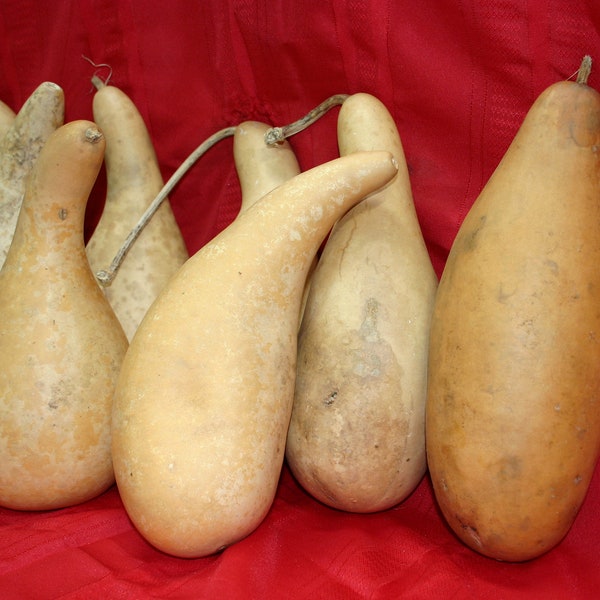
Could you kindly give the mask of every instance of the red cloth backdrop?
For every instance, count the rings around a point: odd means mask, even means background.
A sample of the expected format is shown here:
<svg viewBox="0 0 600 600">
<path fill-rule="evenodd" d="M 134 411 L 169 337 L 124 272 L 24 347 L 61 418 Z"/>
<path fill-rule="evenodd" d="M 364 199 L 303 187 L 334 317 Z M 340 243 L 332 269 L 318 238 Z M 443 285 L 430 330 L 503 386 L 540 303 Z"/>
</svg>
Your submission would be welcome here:
<svg viewBox="0 0 600 600">
<path fill-rule="evenodd" d="M 64 87 L 67 119 L 91 118 L 91 77 L 96 69 L 86 60 L 111 64 L 113 81 L 134 99 L 149 127 L 166 180 L 194 148 L 215 130 L 251 118 L 279 125 L 294 121 L 331 94 L 364 91 L 377 95 L 393 113 L 405 147 L 418 214 L 438 275 L 463 217 L 505 151 L 531 102 L 548 84 L 572 76 L 585 53 L 600 61 L 600 3 L 596 0 L 440 0 L 383 2 L 379 0 L 234 0 L 170 1 L 98 0 L 76 1 L 4 0 L 0 5 L 0 98 L 16 111 L 38 84 L 48 79 Z M 75 507 L 52 512 L 22 513 L 0 508 L 0 597 L 4 599 L 145 598 L 309 599 L 468 598 L 592 598 L 600 585 L 600 481 L 596 473 L 581 511 L 566 539 L 547 555 L 526 564 L 504 564 L 481 557 L 461 544 L 448 530 L 438 512 L 427 476 L 411 497 L 393 509 L 374 515 L 350 515 L 322 506 L 301 490 L 285 468 L 275 501 L 265 521 L 252 535 L 217 556 L 192 560 L 167 557 L 147 544 L 130 524 L 115 487 L 98 498 Z M 230 139 L 208 151 L 170 196 L 173 208 L 191 252 L 196 251 L 234 218 L 240 201 Z M 291 141 L 304 170 L 336 156 L 335 110 Z M 102 210 L 105 184 L 101 175 L 89 204 L 88 235 Z M 589 83 L 600 90 L 600 70 L 593 70 Z"/>
</svg>

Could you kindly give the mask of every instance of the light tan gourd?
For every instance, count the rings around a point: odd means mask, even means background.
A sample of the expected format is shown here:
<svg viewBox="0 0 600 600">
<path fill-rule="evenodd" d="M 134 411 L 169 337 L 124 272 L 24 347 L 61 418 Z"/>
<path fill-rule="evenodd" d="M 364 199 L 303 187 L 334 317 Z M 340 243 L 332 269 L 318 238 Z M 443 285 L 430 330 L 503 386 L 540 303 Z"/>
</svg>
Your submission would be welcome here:
<svg viewBox="0 0 600 600">
<path fill-rule="evenodd" d="M 74 121 L 58 128 L 48 139 L 32 168 L 11 246 L 0 274 L 0 454 L 0 506 L 23 510 L 46 510 L 77 504 L 98 495 L 114 482 L 110 450 L 110 415 L 115 382 L 127 345 L 126 337 L 91 272 L 84 249 L 83 228 L 86 203 L 102 162 L 104 151 L 104 139 L 94 124 L 88 121 Z"/>
<path fill-rule="evenodd" d="M 286 452 L 288 464 L 301 485 L 317 499 L 333 507 L 351 512 L 371 512 L 386 509 L 405 499 L 420 482 L 426 470 L 424 424 L 429 327 L 437 282 L 415 212 L 405 155 L 394 121 L 384 104 L 370 94 L 358 93 L 345 100 L 338 116 L 338 136 L 341 155 L 368 150 L 386 150 L 392 153 L 400 166 L 398 175 L 389 186 L 348 211 L 334 226 L 315 269 L 299 334 L 296 388 Z"/>
<path fill-rule="evenodd" d="M 43 146 L 51 133 L 64 122 L 64 94 L 60 86 L 52 82 L 44 82 L 38 86 L 25 102 L 0 140 L 0 268 L 4 261 L 13 237 L 25 188 L 26 180 Z"/>
<path fill-rule="evenodd" d="M 106 139 L 105 163 L 107 182 L 107 192 L 104 208 L 98 223 L 87 244 L 86 250 L 93 272 L 107 268 L 129 233 L 148 206 L 164 186 L 153 144 L 143 118 L 131 98 L 115 85 L 105 85 L 96 77 L 93 81 L 97 87 L 93 101 L 93 117 Z M 189 256 L 181 233 L 168 199 L 165 199 L 130 249 L 110 286 L 102 288 L 130 341 L 147 310 L 165 284 Z"/>
<path fill-rule="evenodd" d="M 307 273 L 318 247 L 336 219 L 361 199 L 389 182 L 398 171 L 389 152 L 359 153 L 320 165 L 292 178 L 253 204 L 210 242 L 187 261 L 155 301 L 137 331 L 125 358 L 116 391 L 113 418 L 113 457 L 117 482 L 124 505 L 135 526 L 150 543 L 170 554 L 185 557 L 206 556 L 249 535 L 263 520 L 272 504 L 282 465 L 294 387 L 298 315 Z"/>
<path fill-rule="evenodd" d="M 534 102 L 506 153 L 465 218 L 453 244 L 439 286 L 431 332 L 426 430 L 429 466 L 436 498 L 452 530 L 471 548 L 487 556 L 504 561 L 532 560 L 556 546 L 569 531 L 586 494 L 600 448 L 600 212 L 600 95 L 585 84 L 565 80 L 549 87 Z"/>
</svg>

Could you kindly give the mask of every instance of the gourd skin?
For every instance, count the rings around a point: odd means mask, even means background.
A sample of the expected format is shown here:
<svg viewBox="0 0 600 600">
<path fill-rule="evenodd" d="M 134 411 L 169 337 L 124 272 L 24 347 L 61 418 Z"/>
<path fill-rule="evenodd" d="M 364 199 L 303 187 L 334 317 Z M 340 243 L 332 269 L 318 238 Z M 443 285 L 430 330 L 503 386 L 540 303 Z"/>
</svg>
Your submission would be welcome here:
<svg viewBox="0 0 600 600">
<path fill-rule="evenodd" d="M 436 498 L 449 525 L 466 544 L 480 553 L 501 560 L 523 562 L 549 551 L 568 533 L 585 496 L 600 449 L 600 235 L 600 96 L 592 89 L 579 83 L 561 82 L 549 87 L 534 103 L 506 154 L 464 220 L 450 252 L 437 295 L 431 331 L 426 429 L 428 461 Z"/>
<path fill-rule="evenodd" d="M 383 190 L 352 208 L 336 223 L 324 247 L 313 276 L 299 335 L 295 396 L 285 455 L 294 475 L 308 492 L 331 507 L 354 512 L 372 512 L 389 508 L 406 498 L 421 480 L 426 470 L 424 418 L 429 327 L 437 283 L 416 216 L 403 149 L 394 121 L 384 105 L 373 95 L 358 93 L 345 100 L 338 117 L 338 139 L 342 156 L 358 150 L 384 149 L 392 152 L 400 166 L 398 176 Z"/>
<path fill-rule="evenodd" d="M 146 539 L 165 552 L 179 556 L 196 557 L 211 554 L 251 533 L 262 522 L 272 503 L 280 473 L 293 396 L 298 318 L 306 274 L 318 247 L 338 216 L 366 195 L 386 184 L 397 172 L 389 153 L 359 154 L 319 166 L 284 183 L 243 212 L 229 226 L 186 262 L 154 303 L 138 329 L 125 358 L 116 390 L 113 417 L 113 455 L 117 484 L 129 516 Z"/>
<path fill-rule="evenodd" d="M 86 258 L 83 239 L 85 205 L 103 159 L 104 141 L 92 122 L 75 121 L 57 129 L 49 138 L 32 169 L 11 246 L 0 275 L 0 419 L 0 506 L 23 510 L 47 510 L 76 504 L 96 496 L 114 483 L 110 447 L 110 419 L 113 389 L 127 344 L 124 333 L 95 280 Z"/>
</svg>

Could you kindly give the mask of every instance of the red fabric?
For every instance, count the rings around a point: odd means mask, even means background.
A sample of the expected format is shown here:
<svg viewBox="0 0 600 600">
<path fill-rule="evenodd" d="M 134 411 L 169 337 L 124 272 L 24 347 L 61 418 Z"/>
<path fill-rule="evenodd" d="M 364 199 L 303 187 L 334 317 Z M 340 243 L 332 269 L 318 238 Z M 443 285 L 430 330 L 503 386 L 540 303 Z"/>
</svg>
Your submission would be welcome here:
<svg viewBox="0 0 600 600">
<path fill-rule="evenodd" d="M 268 0 L 205 0 L 201 2 L 110 0 L 67 1 L 5 0 L 0 4 L 0 98 L 16 111 L 35 87 L 44 80 L 56 81 L 66 92 L 66 119 L 91 118 L 91 76 L 96 69 L 81 56 L 112 66 L 112 82 L 132 96 L 147 122 L 166 179 L 200 142 L 218 129 L 250 118 L 281 125 L 295 120 L 333 93 L 372 92 L 387 105 L 397 122 L 409 164 L 417 210 L 436 270 L 441 273 L 449 247 L 465 214 L 500 159 L 535 96 L 550 83 L 573 75 L 584 53 L 600 60 L 600 4 L 595 0 L 467 0 L 442 1 L 314 0 L 281 3 Z M 451 535 L 437 510 L 427 477 L 411 497 L 395 508 L 376 515 L 349 515 L 321 505 L 304 493 L 285 469 L 270 515 L 252 535 L 215 557 L 189 560 L 165 556 L 147 544 L 130 524 L 115 488 L 80 506 L 48 513 L 21 513 L 0 508 L 0 597 L 4 599 L 145 598 L 311 599 L 466 598 L 593 598 L 600 583 L 600 523 L 596 515 L 600 497 L 600 481 L 596 473 L 581 511 L 565 540 L 547 555 L 526 564 L 503 564 L 478 556 Z M 171 203 L 192 253 L 232 220 L 239 205 L 239 191 L 229 139 L 207 152 L 171 195 Z M 304 170 L 337 155 L 334 111 L 291 141 Z M 105 188 L 101 177 L 88 206 L 88 234 L 101 212 Z M 595 69 L 588 83 L 600 90 L 600 71 Z"/>
</svg>

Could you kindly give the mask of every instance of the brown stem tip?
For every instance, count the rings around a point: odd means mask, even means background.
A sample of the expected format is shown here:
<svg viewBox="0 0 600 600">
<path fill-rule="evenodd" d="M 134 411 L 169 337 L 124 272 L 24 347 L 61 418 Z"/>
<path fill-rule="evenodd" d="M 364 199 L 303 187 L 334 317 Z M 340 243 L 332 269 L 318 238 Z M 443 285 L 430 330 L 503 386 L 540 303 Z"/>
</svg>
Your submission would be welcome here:
<svg viewBox="0 0 600 600">
<path fill-rule="evenodd" d="M 587 55 L 583 57 L 577 76 L 576 82 L 580 84 L 587 84 L 588 79 L 590 74 L 592 65 L 592 61 L 591 56 Z"/>
</svg>

